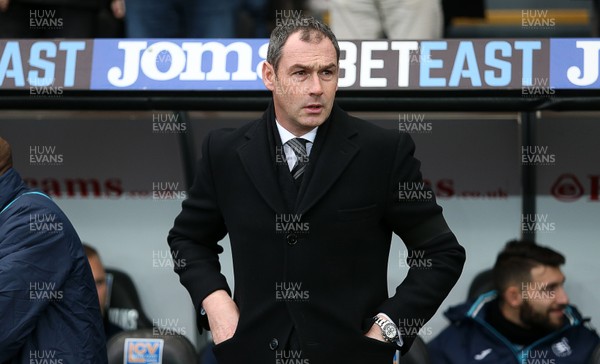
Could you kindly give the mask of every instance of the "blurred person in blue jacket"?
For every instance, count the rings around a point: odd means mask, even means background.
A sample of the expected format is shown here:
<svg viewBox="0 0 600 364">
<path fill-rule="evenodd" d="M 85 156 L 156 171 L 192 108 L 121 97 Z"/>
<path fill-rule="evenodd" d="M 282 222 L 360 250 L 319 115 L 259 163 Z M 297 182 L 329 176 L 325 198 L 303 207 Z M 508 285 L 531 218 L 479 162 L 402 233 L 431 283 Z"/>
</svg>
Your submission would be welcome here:
<svg viewBox="0 0 600 364">
<path fill-rule="evenodd" d="M 564 364 L 586 364 L 600 340 L 596 332 L 589 326 L 588 319 L 584 319 L 575 307 L 569 304 L 569 299 L 564 289 L 565 277 L 559 267 L 565 263 L 565 257 L 554 250 L 526 241 L 510 241 L 498 256 L 493 271 L 495 291 L 484 293 L 474 301 L 450 308 L 445 314 L 452 324 L 428 344 L 431 363 L 436 364 L 467 364 L 471 363 L 518 364 L 541 363 Z"/>
<path fill-rule="evenodd" d="M 48 196 L 28 188 L 17 172 L 12 167 L 12 157 L 10 145 L 0 137 L 0 363 L 7 364 L 28 363 L 107 364 L 105 338 L 98 298 L 92 273 L 77 233 L 63 212 Z"/>
<path fill-rule="evenodd" d="M 126 36 L 130 38 L 234 38 L 236 34 L 236 20 L 241 0 L 221 0 L 217 1 L 209 0 L 125 0 L 125 22 Z"/>
<path fill-rule="evenodd" d="M 96 35 L 97 15 L 106 0 L 0 0 L 0 38 L 91 38 Z"/>
</svg>

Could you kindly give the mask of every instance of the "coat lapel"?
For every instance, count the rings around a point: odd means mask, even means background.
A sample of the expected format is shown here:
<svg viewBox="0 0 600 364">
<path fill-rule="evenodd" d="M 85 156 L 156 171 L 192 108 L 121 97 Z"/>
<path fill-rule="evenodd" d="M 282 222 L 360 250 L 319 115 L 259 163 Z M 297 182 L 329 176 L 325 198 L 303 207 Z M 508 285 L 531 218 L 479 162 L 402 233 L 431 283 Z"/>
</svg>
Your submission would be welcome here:
<svg viewBox="0 0 600 364">
<path fill-rule="evenodd" d="M 325 195 L 349 164 L 360 148 L 349 139 L 358 132 L 348 125 L 346 113 L 335 105 L 332 116 L 328 122 L 329 124 L 326 130 L 319 129 L 311 155 L 315 154 L 315 165 L 308 169 L 304 178 L 307 178 L 308 183 L 304 183 L 299 192 L 299 196 L 298 213 L 303 214 L 312 207 Z M 325 132 L 320 136 L 321 131 Z"/>
<path fill-rule="evenodd" d="M 308 179 L 300 188 L 296 212 L 303 214 L 312 207 L 325 195 L 349 164 L 360 148 L 349 139 L 358 132 L 348 125 L 346 113 L 335 105 L 332 116 L 329 120 L 326 128 L 320 128 L 311 155 L 315 155 L 314 165 L 308 169 L 304 178 Z M 273 116 L 272 102 L 261 120 L 245 134 L 247 142 L 239 147 L 237 151 L 246 172 L 261 196 L 275 212 L 285 211 L 285 206 L 279 185 L 273 158 L 274 142 L 268 138 L 269 130 L 267 124 Z"/>
<path fill-rule="evenodd" d="M 268 131 L 269 113 L 272 112 L 270 107 L 256 125 L 246 133 L 247 142 L 239 147 L 237 151 L 246 172 L 261 196 L 275 212 L 282 212 L 285 210 L 280 188 L 279 188 L 274 161 L 274 146 L 268 136 Z"/>
</svg>

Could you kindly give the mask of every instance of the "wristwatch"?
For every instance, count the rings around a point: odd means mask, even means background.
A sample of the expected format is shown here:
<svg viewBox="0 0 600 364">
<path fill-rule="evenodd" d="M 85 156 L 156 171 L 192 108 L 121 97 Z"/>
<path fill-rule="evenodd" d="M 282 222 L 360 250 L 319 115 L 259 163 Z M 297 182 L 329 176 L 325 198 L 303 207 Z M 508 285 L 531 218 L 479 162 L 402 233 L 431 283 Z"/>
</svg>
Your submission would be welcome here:
<svg viewBox="0 0 600 364">
<path fill-rule="evenodd" d="M 374 316 L 375 321 L 374 323 L 380 327 L 382 332 L 382 336 L 385 341 L 391 343 L 396 343 L 398 339 L 398 329 L 394 323 L 384 318 Z"/>
</svg>

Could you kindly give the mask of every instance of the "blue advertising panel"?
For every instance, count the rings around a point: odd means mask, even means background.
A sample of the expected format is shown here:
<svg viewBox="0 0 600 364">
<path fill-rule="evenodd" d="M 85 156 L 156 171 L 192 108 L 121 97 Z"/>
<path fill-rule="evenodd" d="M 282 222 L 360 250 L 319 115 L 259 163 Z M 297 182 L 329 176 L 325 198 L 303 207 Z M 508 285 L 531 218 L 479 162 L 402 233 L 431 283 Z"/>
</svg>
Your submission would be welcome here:
<svg viewBox="0 0 600 364">
<path fill-rule="evenodd" d="M 600 39 L 551 39 L 550 70 L 551 87 L 558 89 L 596 89 L 600 88 L 600 81 L 599 77 L 600 65 L 599 59 L 600 55 Z"/>
<path fill-rule="evenodd" d="M 63 90 L 193 90 L 204 91 L 237 90 L 254 91 L 266 89 L 261 78 L 263 63 L 267 57 L 268 39 L 90 39 L 86 40 L 0 40 L 0 89 L 15 90 L 29 90 L 32 95 L 51 93 L 61 94 Z M 339 89 L 351 90 L 521 90 L 524 96 L 549 96 L 559 89 L 600 89 L 600 39 L 581 39 L 458 39 L 411 41 L 386 40 L 340 41 Z"/>
<path fill-rule="evenodd" d="M 94 45 L 93 66 L 91 80 L 91 89 L 98 90 L 265 90 L 261 77 L 262 61 L 266 58 L 268 41 L 264 39 L 109 39 L 96 39 Z"/>
</svg>

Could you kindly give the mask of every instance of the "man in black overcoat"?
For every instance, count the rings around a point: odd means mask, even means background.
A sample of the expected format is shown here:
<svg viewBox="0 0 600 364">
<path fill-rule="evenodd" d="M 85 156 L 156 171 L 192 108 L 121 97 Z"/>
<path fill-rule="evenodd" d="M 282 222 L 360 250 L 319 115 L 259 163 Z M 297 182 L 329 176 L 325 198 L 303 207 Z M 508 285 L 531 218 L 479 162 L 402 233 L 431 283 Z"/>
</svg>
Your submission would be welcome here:
<svg viewBox="0 0 600 364">
<path fill-rule="evenodd" d="M 339 48 L 335 37 L 328 27 L 313 19 L 302 18 L 277 27 L 271 35 L 267 58 L 262 67 L 262 79 L 274 97 L 262 118 L 235 130 L 220 130 L 210 133 L 205 139 L 194 183 L 168 238 L 173 255 L 185 261 L 185 267 L 176 270 L 190 294 L 199 316 L 199 325 L 211 330 L 216 345 L 214 352 L 220 364 L 239 363 L 273 364 L 292 359 L 296 362 L 315 364 L 335 363 L 390 364 L 397 348 L 403 353 L 409 349 L 419 329 L 431 318 L 460 276 L 466 254 L 447 225 L 430 189 L 423 184 L 419 161 L 413 157 L 414 143 L 408 134 L 385 130 L 347 114 L 334 103 L 339 73 Z M 393 232 L 401 238 L 408 250 L 410 270 L 390 298 L 387 285 L 388 259 Z M 223 250 L 219 243 L 227 234 L 231 245 L 236 293 L 232 297 L 230 286 L 221 272 L 218 255 Z"/>
</svg>

